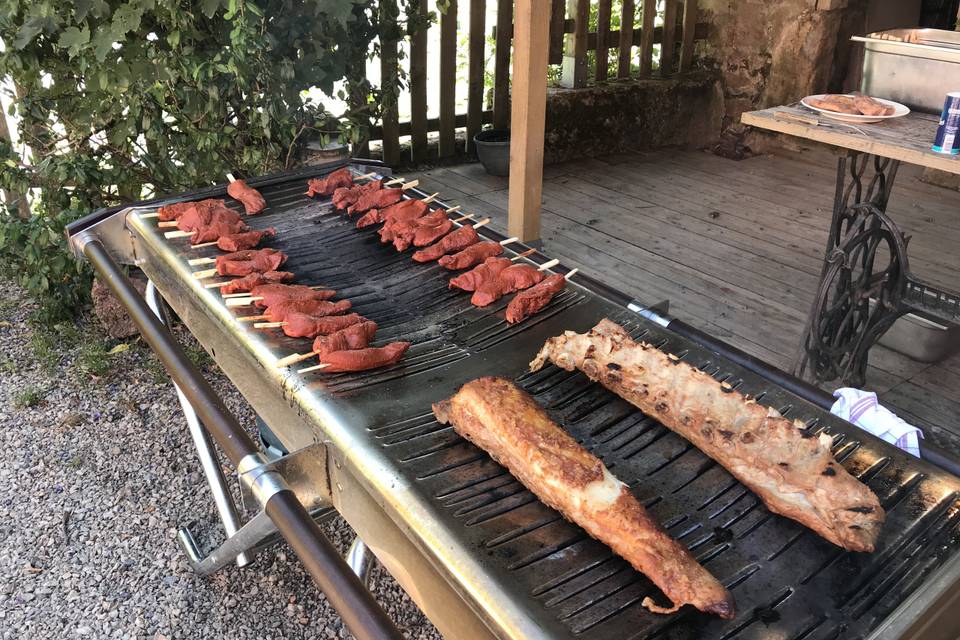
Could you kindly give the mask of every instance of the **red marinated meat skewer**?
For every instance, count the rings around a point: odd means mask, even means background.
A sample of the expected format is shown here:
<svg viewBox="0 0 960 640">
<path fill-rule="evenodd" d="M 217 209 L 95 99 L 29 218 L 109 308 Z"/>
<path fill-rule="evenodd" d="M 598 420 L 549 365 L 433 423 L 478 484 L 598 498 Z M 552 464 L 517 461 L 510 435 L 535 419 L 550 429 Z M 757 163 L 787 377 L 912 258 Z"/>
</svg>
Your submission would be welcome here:
<svg viewBox="0 0 960 640">
<path fill-rule="evenodd" d="M 221 237 L 242 234 L 248 232 L 249 228 L 243 221 L 239 220 L 234 221 L 224 218 L 198 227 L 193 230 L 190 239 L 192 245 L 218 241 Z"/>
<path fill-rule="evenodd" d="M 406 199 L 384 208 L 371 209 L 359 218 L 356 225 L 358 229 L 384 222 L 389 224 L 396 221 L 413 219 L 425 215 L 429 209 L 428 204 L 422 200 L 416 199 Z"/>
<path fill-rule="evenodd" d="M 499 243 L 490 241 L 474 243 L 457 253 L 443 256 L 439 259 L 438 264 L 449 270 L 457 270 L 469 268 L 479 264 L 488 258 L 497 256 L 503 253 L 503 247 Z"/>
<path fill-rule="evenodd" d="M 313 355 L 322 356 L 337 351 L 361 349 L 367 347 L 376 333 L 377 325 L 372 321 L 366 320 L 324 336 L 318 336 L 314 341 L 312 348 Z"/>
<path fill-rule="evenodd" d="M 413 217 L 405 211 L 403 215 L 395 216 L 387 221 L 380 231 L 381 242 L 393 242 L 398 251 L 402 251 L 408 248 L 415 237 L 417 229 L 421 226 L 430 227 L 436 227 L 443 224 L 445 220 L 449 223 L 448 231 L 452 224 L 443 209 L 438 209 L 421 217 Z"/>
<path fill-rule="evenodd" d="M 428 246 L 450 232 L 453 227 L 453 223 L 444 211 L 444 217 L 439 223 L 431 225 L 418 223 L 416 227 L 413 239 L 413 245 L 418 248 Z"/>
<path fill-rule="evenodd" d="M 240 215 L 226 206 L 206 205 L 208 206 L 196 206 L 183 211 L 176 221 L 176 227 L 182 231 L 192 232 L 201 227 L 219 223 L 242 223 Z M 221 203 L 224 201 L 211 201 Z"/>
<path fill-rule="evenodd" d="M 329 196 L 333 194 L 336 189 L 343 187 L 349 187 L 353 185 L 353 173 L 347 168 L 343 168 L 334 172 L 323 178 L 313 178 L 308 181 L 308 189 L 306 193 L 307 197 L 322 196 Z"/>
<path fill-rule="evenodd" d="M 285 334 L 290 337 L 307 338 L 313 338 L 319 335 L 327 335 L 363 321 L 363 317 L 356 313 L 339 316 L 332 316 L 316 317 L 302 313 L 290 313 L 282 323 L 267 323 L 267 326 L 281 326 Z"/>
<path fill-rule="evenodd" d="M 361 185 L 356 185 L 348 187 L 342 187 L 335 190 L 332 196 L 332 202 L 337 209 L 345 209 L 357 202 L 357 200 L 365 194 L 370 192 L 377 191 L 382 189 L 382 180 L 378 180 Z"/>
<path fill-rule="evenodd" d="M 206 199 L 201 201 L 191 202 L 182 202 L 160 207 L 157 212 L 159 222 L 168 222 L 177 220 L 186 213 L 192 209 L 209 210 L 225 209 L 229 210 L 224 200 L 216 199 Z"/>
<path fill-rule="evenodd" d="M 335 291 L 327 289 L 315 289 L 302 285 L 276 284 L 264 284 L 253 288 L 249 293 L 257 307 L 264 308 L 282 301 L 297 300 L 312 300 L 323 301 L 331 299 L 336 295 Z"/>
<path fill-rule="evenodd" d="M 365 193 L 359 197 L 355 203 L 347 207 L 347 211 L 348 215 L 364 212 L 374 208 L 378 209 L 387 207 L 398 202 L 402 199 L 403 189 L 399 188 L 382 188 L 378 190 Z"/>
<path fill-rule="evenodd" d="M 507 294 L 526 289 L 544 280 L 544 274 L 530 265 L 522 264 L 514 264 L 500 272 L 495 280 L 485 282 L 472 294 L 471 303 L 478 307 L 484 307 L 494 302 Z"/>
<path fill-rule="evenodd" d="M 465 225 L 450 233 L 434 244 L 418 251 L 413 254 L 413 260 L 417 262 L 427 262 L 436 260 L 446 254 L 460 251 L 473 244 L 478 242 L 480 238 L 475 229 L 469 225 Z"/>
<path fill-rule="evenodd" d="M 361 371 L 378 368 L 390 365 L 399 361 L 410 346 L 410 342 L 395 342 L 382 347 L 370 347 L 362 349 L 338 351 L 329 353 L 320 357 L 321 364 L 326 366 L 322 369 L 328 373 Z"/>
<path fill-rule="evenodd" d="M 263 273 L 259 273 L 255 272 L 248 275 L 219 285 L 221 294 L 225 295 L 237 293 L 249 292 L 256 287 L 260 285 L 287 282 L 291 281 L 295 277 L 293 273 L 284 271 L 270 271 Z"/>
<path fill-rule="evenodd" d="M 506 321 L 512 324 L 520 322 L 530 316 L 535 314 L 546 306 L 554 296 L 564 290 L 566 283 L 565 277 L 556 273 L 548 277 L 541 282 L 530 288 L 519 292 L 509 303 L 506 310 Z"/>
<path fill-rule="evenodd" d="M 314 299 L 292 299 L 288 300 L 282 300 L 268 306 L 262 318 L 271 322 L 285 322 L 292 313 L 308 314 L 313 317 L 335 316 L 348 312 L 352 306 L 350 300 L 341 300 L 336 302 Z"/>
<path fill-rule="evenodd" d="M 242 203 L 247 214 L 250 215 L 255 215 L 261 212 L 266 208 L 267 204 L 264 198 L 260 192 L 250 186 L 243 180 L 236 180 L 227 185 L 227 194 Z"/>
<path fill-rule="evenodd" d="M 513 264 L 511 260 L 507 258 L 500 258 L 492 257 L 486 259 L 483 263 L 477 266 L 473 269 L 451 279 L 449 283 L 449 289 L 459 288 L 464 291 L 473 292 L 482 286 L 484 282 L 495 280 L 498 275 L 505 269 Z"/>
<path fill-rule="evenodd" d="M 276 236 L 276 230 L 271 227 L 264 230 L 252 231 L 222 235 L 216 241 L 218 249 L 229 252 L 235 252 L 243 250 L 252 249 L 258 246 L 263 239 Z"/>
<path fill-rule="evenodd" d="M 245 276 L 254 272 L 264 273 L 270 271 L 274 271 L 286 261 L 287 256 L 283 253 L 273 249 L 265 248 L 266 249 L 240 251 L 216 257 L 215 268 L 217 274 L 223 276 Z"/>
</svg>

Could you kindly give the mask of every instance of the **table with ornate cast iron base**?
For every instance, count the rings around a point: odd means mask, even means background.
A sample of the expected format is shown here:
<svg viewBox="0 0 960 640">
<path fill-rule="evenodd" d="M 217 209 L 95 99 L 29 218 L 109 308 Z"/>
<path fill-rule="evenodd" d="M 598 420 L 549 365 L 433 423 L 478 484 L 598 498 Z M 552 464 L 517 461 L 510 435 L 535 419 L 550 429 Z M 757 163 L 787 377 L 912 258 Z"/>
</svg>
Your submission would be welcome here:
<svg viewBox="0 0 960 640">
<path fill-rule="evenodd" d="M 822 119 L 814 125 L 783 116 L 787 114 L 810 117 L 810 113 L 797 105 L 744 113 L 743 123 L 846 148 L 849 153 L 839 159 L 834 205 L 819 287 L 812 305 L 794 367 L 795 374 L 817 383 L 832 381 L 859 387 L 864 385 L 869 350 L 902 314 L 918 311 L 947 323 L 960 323 L 960 296 L 918 280 L 910 271 L 907 248 L 909 239 L 885 211 L 900 162 L 904 161 L 960 174 L 960 160 L 928 150 L 937 125 L 936 118 L 925 114 L 911 114 L 903 118 L 872 125 L 858 125 L 857 130 Z"/>
</svg>

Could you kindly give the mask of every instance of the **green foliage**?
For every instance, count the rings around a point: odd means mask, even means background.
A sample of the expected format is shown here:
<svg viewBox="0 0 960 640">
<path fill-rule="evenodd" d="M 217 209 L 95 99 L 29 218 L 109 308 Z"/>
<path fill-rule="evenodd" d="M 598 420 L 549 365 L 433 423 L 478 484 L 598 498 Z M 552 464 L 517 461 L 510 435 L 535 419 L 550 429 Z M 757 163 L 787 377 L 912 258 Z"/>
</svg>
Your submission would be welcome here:
<svg viewBox="0 0 960 640">
<path fill-rule="evenodd" d="M 13 102 L 21 138 L 33 151 L 29 164 L 0 142 L 0 187 L 21 193 L 29 186 L 39 190 L 30 220 L 17 219 L 14 211 L 0 212 L 0 263 L 44 305 L 43 318 L 52 321 L 71 315 L 84 300 L 89 274 L 64 252 L 63 224 L 100 207 L 219 182 L 228 170 L 241 175 L 264 174 L 292 163 L 297 145 L 316 128 L 339 128 L 357 140 L 376 111 L 363 67 L 376 35 L 377 5 L 371 0 L 75 0 L 0 0 L 0 36 L 6 47 L 0 54 L 0 77 L 9 79 L 18 91 Z M 331 95 L 340 79 L 345 79 L 352 108 L 336 119 L 303 97 L 303 91 L 314 86 Z"/>
<path fill-rule="evenodd" d="M 38 387 L 28 386 L 15 394 L 13 401 L 15 409 L 22 409 L 32 407 L 38 404 L 44 398 L 44 391 Z"/>
</svg>

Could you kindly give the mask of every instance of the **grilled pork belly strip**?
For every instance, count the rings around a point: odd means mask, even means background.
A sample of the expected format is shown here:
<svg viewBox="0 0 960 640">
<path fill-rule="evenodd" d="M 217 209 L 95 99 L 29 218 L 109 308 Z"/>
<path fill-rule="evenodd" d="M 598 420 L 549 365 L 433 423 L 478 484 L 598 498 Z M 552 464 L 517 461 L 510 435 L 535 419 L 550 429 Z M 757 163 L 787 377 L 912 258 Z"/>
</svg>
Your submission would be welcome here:
<svg viewBox="0 0 960 640">
<path fill-rule="evenodd" d="M 531 397 L 508 380 L 486 377 L 467 383 L 451 399 L 433 404 L 433 412 L 441 423 L 451 424 L 458 433 L 486 451 L 540 499 L 607 545 L 653 581 L 674 604 L 669 608 L 659 607 L 648 597 L 642 604 L 655 613 L 672 613 L 685 604 L 691 604 L 701 610 L 728 619 L 734 616 L 734 599 L 721 584 L 693 558 L 685 547 L 670 537 L 650 516 L 625 485 L 614 477 L 602 463 L 553 422 Z"/>
<path fill-rule="evenodd" d="M 835 461 L 830 450 L 832 439 L 824 433 L 817 437 L 805 430 L 803 422 L 786 420 L 773 408 L 766 408 L 693 367 L 646 344 L 635 342 L 623 328 L 605 318 L 587 334 L 568 333 L 548 340 L 529 367 L 538 371 L 548 359 L 565 370 L 580 370 L 691 442 L 759 496 L 771 511 L 798 521 L 837 545 L 853 551 L 873 552 L 885 515 L 876 495 Z"/>
</svg>

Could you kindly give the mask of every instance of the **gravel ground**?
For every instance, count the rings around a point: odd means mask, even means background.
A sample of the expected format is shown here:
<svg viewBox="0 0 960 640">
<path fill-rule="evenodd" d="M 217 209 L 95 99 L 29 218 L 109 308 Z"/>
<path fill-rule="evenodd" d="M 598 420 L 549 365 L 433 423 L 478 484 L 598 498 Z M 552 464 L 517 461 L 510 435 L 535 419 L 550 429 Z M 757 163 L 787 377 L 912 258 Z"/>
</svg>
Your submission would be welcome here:
<svg viewBox="0 0 960 640">
<path fill-rule="evenodd" d="M 171 384 L 161 377 L 157 362 L 137 338 L 126 341 L 130 348 L 110 356 L 105 352 L 118 342 L 105 343 L 95 322 L 84 319 L 78 325 L 83 344 L 44 349 L 43 337 L 26 322 L 31 308 L 15 285 L 0 283 L 8 295 L 0 313 L 0 638 L 345 638 L 351 636 L 287 547 L 278 545 L 243 571 L 233 566 L 207 579 L 191 572 L 174 537 L 178 525 L 197 520 L 196 530 L 218 536 L 215 513 Z M 371 583 L 377 598 L 407 638 L 432 639 L 440 635 L 388 574 L 377 566 Z M 208 378 L 244 424 L 253 424 L 253 414 L 237 391 L 207 362 Z M 344 552 L 353 538 L 346 522 L 336 519 L 321 526 L 328 537 Z M 177 332 L 182 342 L 190 344 L 189 333 Z M 106 362 L 110 370 L 93 375 Z"/>
</svg>

